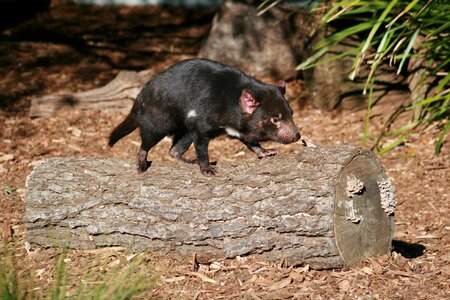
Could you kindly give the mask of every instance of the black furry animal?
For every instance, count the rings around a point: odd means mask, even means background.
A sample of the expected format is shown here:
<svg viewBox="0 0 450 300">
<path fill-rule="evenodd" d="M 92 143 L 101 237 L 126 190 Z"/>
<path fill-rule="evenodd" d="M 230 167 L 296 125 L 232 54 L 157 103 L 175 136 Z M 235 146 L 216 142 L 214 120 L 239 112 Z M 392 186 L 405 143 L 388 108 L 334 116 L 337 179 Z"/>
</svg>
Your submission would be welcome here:
<svg viewBox="0 0 450 300">
<path fill-rule="evenodd" d="M 139 127 L 142 141 L 136 162 L 139 173 L 145 172 L 149 165 L 147 158 L 148 151 L 166 136 L 173 136 L 173 144 L 169 153 L 173 158 L 185 162 L 198 164 L 202 173 L 208 175 L 216 175 L 215 167 L 209 163 L 208 146 L 210 140 L 221 135 L 227 135 L 238 139 L 260 158 L 275 155 L 275 151 L 262 148 L 259 142 L 271 140 L 285 144 L 300 140 L 300 134 L 292 119 L 293 112 L 284 97 L 286 83 L 282 81 L 276 86 L 263 83 L 235 68 L 205 59 L 188 59 L 175 64 L 155 77 L 145 85 L 135 101 L 131 111 L 124 121 L 113 130 L 109 138 L 109 146 L 113 146 L 116 142 Z M 186 160 L 183 155 L 193 142 L 196 153 L 196 160 Z"/>
</svg>

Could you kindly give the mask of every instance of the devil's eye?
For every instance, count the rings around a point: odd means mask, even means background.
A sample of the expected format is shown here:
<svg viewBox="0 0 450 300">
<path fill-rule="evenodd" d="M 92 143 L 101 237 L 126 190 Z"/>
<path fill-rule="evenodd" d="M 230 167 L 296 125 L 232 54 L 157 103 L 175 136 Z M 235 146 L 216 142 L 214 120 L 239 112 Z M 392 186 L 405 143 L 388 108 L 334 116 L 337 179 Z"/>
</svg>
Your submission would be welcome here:
<svg viewBox="0 0 450 300">
<path fill-rule="evenodd" d="M 280 120 L 278 117 L 272 117 L 271 120 L 272 123 L 277 124 L 281 121 Z"/>
</svg>

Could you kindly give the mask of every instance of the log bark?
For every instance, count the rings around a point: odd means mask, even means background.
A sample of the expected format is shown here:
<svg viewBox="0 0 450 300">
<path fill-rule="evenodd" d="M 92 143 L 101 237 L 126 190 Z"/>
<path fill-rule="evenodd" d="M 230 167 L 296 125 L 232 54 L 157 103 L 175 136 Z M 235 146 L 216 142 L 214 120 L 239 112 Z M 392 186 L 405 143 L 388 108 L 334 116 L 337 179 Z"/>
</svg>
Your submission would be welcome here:
<svg viewBox="0 0 450 300">
<path fill-rule="evenodd" d="M 297 155 L 281 155 L 265 159 L 218 163 L 219 173 L 216 177 L 203 177 L 195 166 L 173 162 L 154 162 L 145 174 L 137 175 L 132 162 L 98 158 L 54 158 L 37 165 L 27 179 L 26 211 L 24 221 L 27 231 L 25 239 L 33 246 L 46 247 L 69 247 L 79 249 L 90 249 L 109 246 L 122 246 L 134 251 L 162 251 L 191 256 L 195 254 L 197 262 L 202 263 L 245 255 L 254 255 L 269 261 L 284 261 L 289 265 L 308 264 L 315 269 L 334 268 L 353 265 L 366 257 L 390 253 L 395 202 L 392 184 L 373 154 L 350 145 L 335 147 L 317 148 L 305 147 Z"/>
</svg>

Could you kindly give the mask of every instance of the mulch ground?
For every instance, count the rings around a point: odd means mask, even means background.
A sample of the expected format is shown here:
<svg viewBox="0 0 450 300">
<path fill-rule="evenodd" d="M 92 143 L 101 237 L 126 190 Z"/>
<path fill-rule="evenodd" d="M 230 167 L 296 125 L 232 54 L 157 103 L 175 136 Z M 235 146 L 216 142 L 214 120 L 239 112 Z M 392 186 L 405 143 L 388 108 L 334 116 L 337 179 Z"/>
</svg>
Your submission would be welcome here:
<svg viewBox="0 0 450 300">
<path fill-rule="evenodd" d="M 66 91 L 80 91 L 102 86 L 114 78 L 120 70 L 141 70 L 170 65 L 179 60 L 196 55 L 214 14 L 214 9 L 191 10 L 169 7 L 100 7 L 75 5 L 65 1 L 53 1 L 49 11 L 43 12 L 24 22 L 2 29 L 0 39 L 0 221 L 2 231 L 0 249 L 8 248 L 13 254 L 20 279 L 33 272 L 34 292 L 38 295 L 47 294 L 54 280 L 55 262 L 62 251 L 57 249 L 28 249 L 24 243 L 25 179 L 38 161 L 57 156 L 87 156 L 132 159 L 140 142 L 135 132 L 110 149 L 106 145 L 109 132 L 123 119 L 123 114 L 66 110 L 54 117 L 43 119 L 29 119 L 30 97 Z M 434 156 L 434 146 L 440 129 L 438 124 L 414 133 L 402 146 L 379 158 L 396 186 L 397 206 L 395 216 L 394 250 L 392 255 L 368 259 L 355 267 L 338 270 L 317 271 L 305 266 L 288 268 L 244 257 L 194 268 L 191 260 L 158 253 L 145 253 L 139 271 L 144 281 L 157 280 L 142 298 L 157 297 L 166 298 L 221 299 L 225 298 L 248 299 L 450 299 L 449 147 L 445 143 L 440 156 Z M 352 143 L 360 145 L 365 115 L 365 110 L 322 112 L 307 104 L 294 101 L 304 91 L 301 80 L 288 82 L 289 96 L 295 115 L 295 119 L 305 139 L 317 145 Z M 112 270 L 130 265 L 138 258 L 116 247 L 89 251 L 67 250 L 65 260 L 68 270 L 68 295 L 72 295 L 82 279 L 94 272 L 113 275 Z M 210 156 L 213 161 L 246 159 L 252 156 L 241 143 L 225 138 L 219 138 L 211 143 Z M 372 114 L 368 148 L 399 99 L 408 95 L 392 93 L 378 103 Z M 150 152 L 151 160 L 170 160 L 168 153 L 169 142 L 163 141 Z M 270 144 L 282 154 L 300 151 L 301 144 L 284 145 Z"/>
</svg>

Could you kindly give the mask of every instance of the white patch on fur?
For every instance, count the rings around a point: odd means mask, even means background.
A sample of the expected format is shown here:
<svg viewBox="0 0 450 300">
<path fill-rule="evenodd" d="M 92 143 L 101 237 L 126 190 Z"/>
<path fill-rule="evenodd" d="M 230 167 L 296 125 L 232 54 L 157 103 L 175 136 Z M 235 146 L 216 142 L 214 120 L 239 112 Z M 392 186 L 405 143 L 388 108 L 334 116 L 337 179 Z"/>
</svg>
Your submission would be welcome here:
<svg viewBox="0 0 450 300">
<path fill-rule="evenodd" d="M 240 138 L 240 134 L 241 135 L 236 129 L 229 127 L 225 127 L 225 130 L 228 135 L 233 137 Z"/>
<path fill-rule="evenodd" d="M 190 110 L 187 115 L 187 118 L 193 118 L 197 117 L 197 112 L 194 110 Z"/>
</svg>

